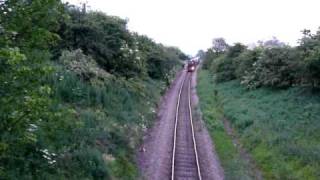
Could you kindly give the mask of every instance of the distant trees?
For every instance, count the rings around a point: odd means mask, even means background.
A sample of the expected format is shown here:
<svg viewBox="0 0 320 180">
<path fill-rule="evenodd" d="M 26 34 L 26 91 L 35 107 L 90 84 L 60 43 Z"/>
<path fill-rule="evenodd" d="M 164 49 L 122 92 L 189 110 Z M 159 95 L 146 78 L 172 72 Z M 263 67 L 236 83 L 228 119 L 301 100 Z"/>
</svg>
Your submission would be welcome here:
<svg viewBox="0 0 320 180">
<path fill-rule="evenodd" d="M 205 51 L 201 50 L 198 50 L 197 55 L 196 56 L 202 59 L 205 57 Z"/>
<path fill-rule="evenodd" d="M 163 64 L 169 64 L 165 61 L 169 60 L 170 63 L 177 64 L 179 60 L 184 59 L 185 55 L 178 48 L 166 47 L 156 43 L 146 37 L 130 32 L 127 28 L 127 21 L 118 17 L 110 16 L 100 12 L 93 12 L 83 13 L 82 10 L 77 7 L 71 6 L 66 6 L 66 10 L 70 17 L 69 21 L 64 21 L 58 33 L 62 40 L 58 49 L 80 49 L 87 55 L 91 55 L 103 69 L 113 74 L 122 76 L 129 78 L 139 76 L 139 77 L 146 76 L 148 72 L 153 71 L 147 68 L 151 66 L 149 60 L 152 60 L 152 54 L 156 55 L 157 51 L 161 55 L 160 60 L 161 66 L 155 67 L 160 71 L 167 71 L 168 67 Z M 165 78 L 163 73 L 160 77 Z M 154 58 L 160 58 L 155 56 Z"/>
<path fill-rule="evenodd" d="M 292 49 L 288 47 L 278 48 L 265 49 L 260 55 L 258 61 L 254 62 L 253 67 L 251 71 L 247 71 L 246 75 L 242 78 L 246 80 L 241 82 L 244 84 L 248 84 L 251 88 L 254 87 L 266 86 L 269 87 L 277 87 L 281 88 L 284 87 L 288 87 L 294 85 L 296 80 L 297 66 L 297 62 L 299 59 L 299 54 Z"/>
<path fill-rule="evenodd" d="M 271 48 L 280 47 L 284 47 L 285 45 L 286 44 L 282 42 L 275 37 L 272 38 L 272 39 L 265 41 L 258 41 L 259 46 L 266 48 Z"/>
<path fill-rule="evenodd" d="M 137 53 L 136 52 L 134 40 L 126 27 L 126 21 L 117 17 L 107 16 L 105 14 L 98 12 L 90 12 L 86 14 L 82 14 L 80 9 L 73 7 L 67 7 L 67 11 L 70 16 L 70 20 L 63 23 L 63 28 L 59 29 L 59 34 L 62 39 L 60 49 L 64 48 L 71 49 L 82 49 L 85 54 L 90 54 L 98 63 L 102 67 L 107 71 L 116 74 L 123 75 L 128 77 L 143 74 L 143 64 L 142 59 L 138 59 L 135 57 Z"/>
<path fill-rule="evenodd" d="M 145 61 L 144 62 L 146 66 L 147 70 L 147 75 L 152 78 L 157 79 L 163 79 L 167 80 L 169 74 L 171 69 L 176 65 L 182 63 L 179 61 L 185 60 L 187 56 L 180 50 L 178 48 L 172 47 L 167 47 L 160 44 L 155 43 L 153 40 L 145 36 L 141 35 L 139 35 L 135 33 L 134 38 L 136 42 L 137 47 L 140 53 L 140 58 Z"/>
<path fill-rule="evenodd" d="M 289 47 L 275 38 L 271 40 L 259 43 L 259 46 L 253 49 L 248 49 L 243 45 L 237 43 L 232 46 L 228 46 L 221 38 L 215 39 L 212 48 L 208 49 L 204 57 L 204 68 L 210 69 L 215 75 L 216 81 L 221 82 L 234 79 L 238 79 L 249 88 L 257 88 L 263 86 L 267 87 L 282 88 L 293 86 L 308 86 L 314 88 L 320 88 L 320 38 L 320 30 L 316 34 L 312 34 L 307 30 L 303 30 L 303 36 L 298 47 Z"/>
<path fill-rule="evenodd" d="M 227 50 L 229 46 L 226 42 L 224 38 L 215 38 L 214 40 L 213 38 L 212 45 L 212 50 L 216 53 L 221 53 Z"/>
</svg>

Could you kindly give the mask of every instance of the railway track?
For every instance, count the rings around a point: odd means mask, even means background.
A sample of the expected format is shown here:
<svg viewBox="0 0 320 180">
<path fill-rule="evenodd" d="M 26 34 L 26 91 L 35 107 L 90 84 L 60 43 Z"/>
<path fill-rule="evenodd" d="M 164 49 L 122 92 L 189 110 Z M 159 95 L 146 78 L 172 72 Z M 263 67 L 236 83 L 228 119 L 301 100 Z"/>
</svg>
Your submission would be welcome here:
<svg viewBox="0 0 320 180">
<path fill-rule="evenodd" d="M 192 117 L 191 100 L 190 86 L 191 73 L 187 73 L 184 78 L 183 82 L 181 84 L 179 91 L 178 99 L 176 109 L 175 119 L 174 136 L 173 141 L 172 160 L 171 179 L 174 180 L 202 180 L 201 175 L 197 150 L 197 146 L 194 131 L 193 121 Z"/>
</svg>

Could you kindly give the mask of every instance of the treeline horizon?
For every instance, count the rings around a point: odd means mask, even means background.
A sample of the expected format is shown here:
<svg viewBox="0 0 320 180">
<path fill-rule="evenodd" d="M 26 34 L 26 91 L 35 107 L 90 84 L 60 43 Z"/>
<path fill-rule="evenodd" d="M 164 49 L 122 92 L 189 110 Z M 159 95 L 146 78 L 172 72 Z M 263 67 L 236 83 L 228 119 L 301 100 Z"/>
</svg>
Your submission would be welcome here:
<svg viewBox="0 0 320 180">
<path fill-rule="evenodd" d="M 223 82 L 237 79 L 249 89 L 262 87 L 285 88 L 295 86 L 301 86 L 310 87 L 313 89 L 318 89 L 320 84 L 320 30 L 319 30 L 314 34 L 313 35 L 310 30 L 302 30 L 302 38 L 298 40 L 298 46 L 292 46 L 280 41 L 274 37 L 270 40 L 264 41 L 258 41 L 257 45 L 250 47 L 240 43 L 234 43 L 234 45 L 228 45 L 224 38 L 217 38 L 213 39 L 213 46 L 206 51 L 199 51 L 198 55 L 201 56 L 204 61 L 204 69 L 210 69 L 215 75 L 215 80 L 218 82 Z"/>
</svg>

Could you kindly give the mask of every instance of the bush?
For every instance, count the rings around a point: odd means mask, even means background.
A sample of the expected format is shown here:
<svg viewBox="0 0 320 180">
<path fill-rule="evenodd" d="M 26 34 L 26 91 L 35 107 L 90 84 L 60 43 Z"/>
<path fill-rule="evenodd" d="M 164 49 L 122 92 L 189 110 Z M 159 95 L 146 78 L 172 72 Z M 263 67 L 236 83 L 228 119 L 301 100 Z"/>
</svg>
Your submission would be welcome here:
<svg viewBox="0 0 320 180">
<path fill-rule="evenodd" d="M 313 50 L 310 52 L 309 56 L 306 57 L 304 63 L 305 63 L 304 70 L 304 75 L 305 81 L 313 87 L 319 89 L 320 87 L 320 46 L 318 47 L 317 47 Z"/>
<path fill-rule="evenodd" d="M 265 42 L 260 42 L 260 46 L 252 50 L 248 49 L 242 44 L 238 43 L 229 47 L 223 51 L 215 52 L 213 48 L 208 49 L 203 58 L 203 69 L 211 70 L 214 73 L 216 82 L 223 82 L 235 79 L 237 79 L 249 89 L 261 87 L 284 88 L 295 86 L 308 86 L 318 90 L 320 86 L 320 58 L 320 30 L 314 35 L 309 31 L 305 30 L 299 46 L 294 48 L 286 45 L 275 38 Z"/>
<path fill-rule="evenodd" d="M 247 85 L 249 88 L 262 86 L 282 88 L 292 86 L 296 80 L 296 74 L 298 67 L 299 53 L 293 49 L 287 47 L 285 48 L 276 48 L 266 49 L 262 52 L 261 56 L 253 65 L 252 71 L 248 71 L 244 77 L 242 83 Z"/>
<path fill-rule="evenodd" d="M 62 23 L 62 28 L 60 28 L 59 33 L 62 39 L 59 46 L 59 52 L 63 49 L 81 49 L 84 53 L 84 54 L 92 56 L 100 66 L 106 71 L 113 74 L 128 77 L 142 76 L 145 72 L 145 59 L 139 58 L 135 42 L 133 37 L 127 28 L 127 21 L 118 17 L 112 16 L 108 16 L 101 12 L 92 12 L 86 13 L 74 7 L 67 7 L 66 10 L 71 19 Z"/>
<path fill-rule="evenodd" d="M 227 56 L 221 56 L 214 60 L 214 61 L 211 66 L 212 71 L 215 75 L 215 81 L 218 82 L 223 82 L 235 79 L 236 78 L 235 73 L 235 67 L 233 61 L 233 59 Z"/>
<path fill-rule="evenodd" d="M 227 48 L 226 51 L 217 53 L 210 49 L 208 51 L 206 54 L 204 62 L 204 68 L 208 68 L 215 74 L 215 78 L 216 82 L 222 82 L 232 80 L 236 78 L 235 72 L 237 65 L 235 61 L 235 58 L 239 56 L 246 48 L 245 46 L 239 43 L 237 43 L 233 46 Z"/>
<path fill-rule="evenodd" d="M 236 67 L 235 74 L 237 78 L 237 79 L 241 79 L 249 72 L 253 71 L 254 67 L 253 65 L 260 57 L 262 50 L 257 48 L 256 49 L 250 50 L 245 51 L 242 53 L 237 57 L 236 57 L 234 62 Z"/>
<path fill-rule="evenodd" d="M 202 66 L 203 69 L 209 70 L 212 65 L 213 62 L 215 58 L 216 58 L 220 55 L 218 55 L 211 49 L 207 49 L 209 50 L 204 54 Z"/>
<path fill-rule="evenodd" d="M 78 75 L 81 79 L 86 80 L 90 80 L 92 81 L 94 79 L 105 80 L 111 77 L 109 73 L 99 67 L 95 60 L 93 60 L 90 56 L 86 56 L 82 51 L 81 49 L 76 49 L 78 50 L 70 51 L 63 51 L 61 57 L 60 56 L 60 61 L 66 68 L 67 69 L 73 72 Z"/>
</svg>

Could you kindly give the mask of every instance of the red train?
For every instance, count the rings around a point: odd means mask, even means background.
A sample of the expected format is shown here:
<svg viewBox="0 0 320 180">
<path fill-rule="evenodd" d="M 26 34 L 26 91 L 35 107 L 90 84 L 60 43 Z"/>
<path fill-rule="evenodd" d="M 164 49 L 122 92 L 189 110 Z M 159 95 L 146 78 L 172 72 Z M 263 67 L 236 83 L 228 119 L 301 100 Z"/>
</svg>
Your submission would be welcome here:
<svg viewBox="0 0 320 180">
<path fill-rule="evenodd" d="M 192 72 L 195 71 L 196 67 L 196 63 L 193 61 L 188 61 L 187 66 L 187 70 L 188 72 Z"/>
<path fill-rule="evenodd" d="M 192 72 L 196 70 L 196 66 L 199 64 L 199 60 L 197 59 L 192 59 L 188 61 L 187 64 L 187 70 L 188 72 Z"/>
</svg>

